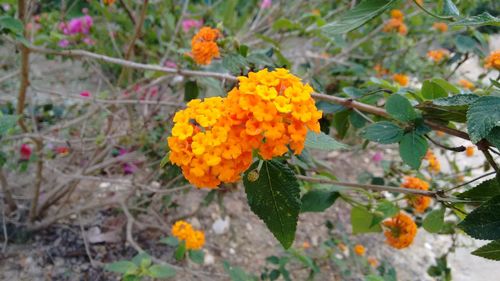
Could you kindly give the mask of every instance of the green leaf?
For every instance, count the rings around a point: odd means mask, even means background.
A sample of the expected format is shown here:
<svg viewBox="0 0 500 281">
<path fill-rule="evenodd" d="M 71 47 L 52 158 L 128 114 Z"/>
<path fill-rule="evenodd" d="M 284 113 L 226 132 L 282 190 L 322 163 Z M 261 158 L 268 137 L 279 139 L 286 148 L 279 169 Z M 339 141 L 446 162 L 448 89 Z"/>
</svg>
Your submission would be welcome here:
<svg viewBox="0 0 500 281">
<path fill-rule="evenodd" d="M 160 168 L 165 168 L 165 167 L 170 161 L 169 156 L 170 158 L 170 152 L 168 152 L 162 159 L 160 163 Z"/>
<path fill-rule="evenodd" d="M 301 199 L 302 204 L 301 208 L 301 212 L 322 212 L 329 208 L 336 200 L 339 196 L 339 192 L 329 192 L 317 190 L 312 190 L 303 195 Z"/>
<path fill-rule="evenodd" d="M 431 101 L 427 101 L 418 105 L 417 104 L 417 108 L 423 111 L 423 115 L 427 118 L 458 122 L 462 123 L 466 122 L 466 117 L 468 108 L 470 104 L 477 100 L 479 96 L 472 94 L 460 94 L 454 96 L 443 98 L 436 99 Z"/>
<path fill-rule="evenodd" d="M 483 12 L 482 14 L 461 19 L 457 20 L 457 21 L 450 24 L 452 26 L 472 26 L 477 27 L 486 25 L 499 26 L 500 26 L 500 18 L 492 16 L 487 12 Z"/>
<path fill-rule="evenodd" d="M 142 253 L 138 253 L 132 260 L 133 263 L 139 267 L 143 268 L 148 267 L 150 266 L 152 261 L 151 256 L 150 256 L 145 252 L 140 252 Z"/>
<path fill-rule="evenodd" d="M 391 0 L 364 0 L 359 4 L 352 9 L 343 14 L 337 21 L 327 24 L 322 27 L 322 31 L 328 36 L 332 36 L 349 32 L 360 27 L 372 19 L 383 13 L 385 11 L 390 8 L 392 4 L 397 1 Z"/>
<path fill-rule="evenodd" d="M 431 233 L 436 233 L 440 232 L 443 227 L 444 223 L 444 220 L 445 208 L 439 208 L 441 209 L 434 210 L 427 214 L 423 221 L 423 225 L 422 225 L 425 230 Z"/>
<path fill-rule="evenodd" d="M 427 80 L 425 81 L 424 81 L 421 89 L 421 93 L 424 98 L 427 99 L 434 100 L 432 99 L 447 97 L 447 93 L 446 92 L 441 86 L 436 83 Z"/>
<path fill-rule="evenodd" d="M 299 185 L 292 170 L 287 166 L 275 160 L 263 162 L 257 179 L 253 181 L 249 179 L 248 174 L 254 172 L 259 165 L 259 161 L 254 162 L 250 168 L 244 173 L 244 184 L 248 202 L 251 209 L 257 216 L 265 222 L 268 228 L 282 245 L 286 249 L 290 247 L 294 241 L 296 228 L 299 214 L 301 206 Z"/>
<path fill-rule="evenodd" d="M 190 250 L 189 253 L 189 257 L 194 263 L 201 264 L 204 262 L 204 258 L 205 254 L 203 251 L 199 250 Z"/>
<path fill-rule="evenodd" d="M 400 141 L 403 136 L 404 130 L 395 124 L 387 121 L 377 122 L 378 123 L 371 124 L 364 128 L 360 133 L 361 137 L 362 137 L 371 141 L 383 144 L 387 144 L 396 143 Z"/>
<path fill-rule="evenodd" d="M 476 48 L 477 43 L 476 42 L 474 39 L 468 36 L 461 35 L 457 35 L 455 38 L 455 43 L 458 50 L 463 53 L 474 51 Z"/>
<path fill-rule="evenodd" d="M 125 274 L 133 274 L 137 269 L 138 271 L 138 266 L 132 262 L 130 261 L 119 261 L 110 264 L 106 264 L 104 268 L 108 271 Z"/>
<path fill-rule="evenodd" d="M 21 21 L 12 17 L 8 16 L 4 16 L 0 17 L 0 31 L 4 29 L 9 30 L 13 33 L 15 34 L 19 34 L 19 35 L 23 33 L 23 25 Z"/>
<path fill-rule="evenodd" d="M 5 115 L 0 112 L 0 137 L 5 136 L 11 129 L 15 128 L 16 124 L 17 124 L 18 116 L 16 115 Z"/>
<path fill-rule="evenodd" d="M 331 150 L 335 150 L 348 148 L 348 146 L 342 143 L 338 142 L 338 141 L 322 132 L 318 133 L 317 133 L 310 131 L 307 134 L 305 143 L 305 147 L 312 149 L 325 150 L 329 151 Z"/>
<path fill-rule="evenodd" d="M 387 218 L 392 217 L 399 213 L 399 207 L 395 204 L 389 201 L 385 200 L 384 200 L 380 202 L 379 202 L 375 210 L 377 212 L 381 213 L 384 218 Z"/>
<path fill-rule="evenodd" d="M 488 136 L 491 130 L 495 127 L 500 125 L 500 97 L 494 96 L 483 96 L 478 99 L 473 103 L 471 104 L 467 113 L 467 124 L 468 132 L 473 143 L 477 143 L 482 139 Z"/>
<path fill-rule="evenodd" d="M 403 162 L 410 166 L 412 168 L 417 170 L 420 166 L 422 160 L 426 153 L 428 148 L 428 144 L 426 139 L 412 131 L 404 135 L 399 145 L 399 152 Z"/>
<path fill-rule="evenodd" d="M 489 243 L 479 248 L 472 252 L 473 255 L 479 256 L 487 259 L 499 261 L 500 259 L 500 240 L 496 240 Z"/>
<path fill-rule="evenodd" d="M 481 201 L 485 201 L 490 199 L 495 196 L 500 195 L 500 180 L 496 178 L 492 178 L 483 182 L 476 186 L 458 195 L 458 197 L 466 199 L 476 200 Z"/>
<path fill-rule="evenodd" d="M 152 265 L 148 270 L 148 275 L 154 278 L 166 279 L 172 277 L 176 275 L 175 269 L 167 265 Z"/>
<path fill-rule="evenodd" d="M 434 78 L 429 81 L 431 81 L 437 84 L 447 91 L 452 93 L 455 94 L 460 94 L 461 92 L 459 88 L 445 80 L 441 78 Z"/>
<path fill-rule="evenodd" d="M 289 30 L 300 29 L 301 27 L 301 25 L 297 23 L 295 23 L 288 19 L 284 18 L 280 18 L 274 22 L 272 27 L 274 31 L 275 30 Z"/>
<path fill-rule="evenodd" d="M 459 16 L 460 14 L 459 10 L 458 9 L 454 3 L 450 0 L 444 0 L 443 3 L 443 7 L 442 14 L 445 16 Z"/>
<path fill-rule="evenodd" d="M 500 195 L 494 197 L 477 208 L 468 215 L 465 218 L 458 226 L 462 229 L 469 235 L 474 238 L 478 239 L 495 240 L 500 239 L 500 212 L 498 211 L 500 208 Z"/>
<path fill-rule="evenodd" d="M 496 146 L 499 151 L 500 149 L 500 126 L 497 126 L 491 130 L 489 134 L 486 138 L 492 145 Z"/>
<path fill-rule="evenodd" d="M 380 224 L 372 225 L 372 220 L 373 222 L 374 215 L 363 208 L 359 207 L 353 207 L 351 211 L 351 222 L 352 226 L 353 234 L 363 233 L 376 232 L 381 232 L 382 230 Z"/>
<path fill-rule="evenodd" d="M 367 275 L 364 280 L 367 281 L 384 281 L 386 280 L 382 277 L 377 275 Z"/>
<path fill-rule="evenodd" d="M 223 261 L 223 266 L 225 270 L 229 275 L 231 281 L 247 281 L 256 280 L 256 279 L 250 276 L 243 270 L 240 267 L 232 266 L 226 261 Z"/>
<path fill-rule="evenodd" d="M 442 98 L 433 100 L 432 102 L 434 105 L 447 107 L 448 106 L 467 106 L 473 103 L 479 99 L 479 96 L 478 96 L 474 94 L 459 94 L 461 95 L 456 95 L 449 97 Z"/>
<path fill-rule="evenodd" d="M 417 115 L 409 100 L 401 95 L 397 94 L 393 94 L 387 99 L 385 107 L 388 114 L 397 120 L 404 122 L 408 122 L 412 121 L 416 119 Z"/>
<path fill-rule="evenodd" d="M 184 92 L 184 99 L 186 102 L 192 100 L 192 99 L 196 99 L 199 95 L 199 90 L 198 85 L 196 81 L 188 81 L 185 83 Z"/>
<path fill-rule="evenodd" d="M 242 55 L 238 54 L 229 54 L 225 56 L 223 56 L 222 65 L 232 73 L 236 73 L 237 74 L 241 73 L 242 69 L 246 68 L 248 65 L 245 58 Z"/>
<path fill-rule="evenodd" d="M 174 247 L 178 245 L 179 245 L 179 241 L 176 237 L 172 236 L 171 236 L 164 238 L 159 241 L 161 243 L 162 243 L 166 244 L 170 246 L 174 246 Z"/>
<path fill-rule="evenodd" d="M 181 241 L 177 247 L 175 252 L 174 255 L 175 259 L 179 261 L 183 259 L 185 255 L 186 251 L 186 245 L 185 241 Z"/>
<path fill-rule="evenodd" d="M 333 123 L 334 126 L 340 139 L 344 138 L 349 128 L 349 110 L 341 110 L 343 111 L 339 111 L 334 114 Z"/>
</svg>

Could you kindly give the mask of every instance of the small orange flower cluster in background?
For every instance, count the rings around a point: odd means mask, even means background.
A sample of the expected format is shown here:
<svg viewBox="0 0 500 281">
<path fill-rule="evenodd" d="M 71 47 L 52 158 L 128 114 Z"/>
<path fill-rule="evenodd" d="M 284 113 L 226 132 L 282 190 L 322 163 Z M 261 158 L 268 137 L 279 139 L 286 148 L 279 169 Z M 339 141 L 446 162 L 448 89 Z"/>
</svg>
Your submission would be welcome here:
<svg viewBox="0 0 500 281">
<path fill-rule="evenodd" d="M 115 0 L 103 0 L 103 3 L 106 5 L 110 5 L 114 4 Z"/>
<path fill-rule="evenodd" d="M 402 35 L 406 35 L 407 33 L 407 27 L 403 20 L 404 19 L 404 15 L 400 10 L 394 9 L 395 10 L 391 10 L 390 15 L 391 13 L 391 19 L 384 25 L 383 30 L 385 32 L 397 32 Z"/>
<path fill-rule="evenodd" d="M 445 49 L 435 49 L 437 50 L 432 50 L 428 51 L 427 55 L 430 59 L 436 63 L 438 63 L 449 56 L 449 51 Z"/>
<path fill-rule="evenodd" d="M 216 41 L 221 35 L 219 30 L 208 27 L 202 27 L 198 33 L 193 37 L 191 41 L 192 49 L 192 55 L 197 64 L 206 65 L 210 64 L 212 59 L 220 56 L 219 51 Z"/>
<path fill-rule="evenodd" d="M 429 206 L 431 202 L 430 198 L 426 196 L 414 195 L 410 195 L 406 198 L 408 198 L 408 204 L 414 208 L 417 213 L 423 213 Z M 401 185 L 406 188 L 420 190 L 428 190 L 430 185 L 425 181 L 415 177 L 406 177 L 405 182 Z"/>
<path fill-rule="evenodd" d="M 469 157 L 470 157 L 474 156 L 475 150 L 474 146 L 467 146 L 466 149 L 466 156 Z"/>
<path fill-rule="evenodd" d="M 407 248 L 412 243 L 417 232 L 417 226 L 411 217 L 403 213 L 399 213 L 399 214 L 384 222 L 383 225 L 388 229 L 383 233 L 386 237 L 386 242 L 391 246 L 397 249 Z"/>
<path fill-rule="evenodd" d="M 458 83 L 461 87 L 466 89 L 473 90 L 475 88 L 474 84 L 466 79 L 460 79 L 458 82 Z"/>
<path fill-rule="evenodd" d="M 185 241 L 185 245 L 187 250 L 198 250 L 202 248 L 205 243 L 205 236 L 203 231 L 193 229 L 192 225 L 184 221 L 180 220 L 175 223 L 172 228 L 171 234 L 175 237 L 181 241 Z"/>
<path fill-rule="evenodd" d="M 167 139 L 170 150 L 169 160 L 180 166 L 186 179 L 197 187 L 215 188 L 222 182 L 237 182 L 242 174 L 252 163 L 252 153 L 255 149 L 265 160 L 285 154 L 290 146 L 295 154 L 301 154 L 308 129 L 316 132 L 320 131 L 319 121 L 323 112 L 318 111 L 311 96 L 313 89 L 285 69 L 280 68 L 270 72 L 266 68 L 256 73 L 250 72 L 247 77 L 239 77 L 239 86 L 232 89 L 226 98 L 216 97 L 208 98 L 203 101 L 196 99 L 189 102 L 186 109 L 177 112 L 174 117 L 174 126 L 172 130 L 172 136 Z"/>
<path fill-rule="evenodd" d="M 433 24 L 433 28 L 436 30 L 444 33 L 445 32 L 448 30 L 448 25 L 446 23 L 442 22 L 436 22 Z"/>
<path fill-rule="evenodd" d="M 440 163 L 436 156 L 435 155 L 431 150 L 428 150 L 424 158 L 424 159 L 428 161 L 429 165 L 429 167 L 428 167 L 430 171 L 435 173 L 439 173 L 441 169 Z"/>
<path fill-rule="evenodd" d="M 377 259 L 373 257 L 368 257 L 368 259 L 367 260 L 370 265 L 374 268 L 376 268 L 377 267 L 379 263 Z"/>
<path fill-rule="evenodd" d="M 375 69 L 376 75 L 380 77 L 381 76 L 387 75 L 389 74 L 389 70 L 384 68 L 383 68 L 381 64 L 377 64 L 373 67 L 374 71 Z"/>
<path fill-rule="evenodd" d="M 485 59 L 485 67 L 488 68 L 493 68 L 497 70 L 500 70 L 500 50 L 496 50 L 492 52 L 491 52 L 489 56 Z"/>
<path fill-rule="evenodd" d="M 407 75 L 403 74 L 394 74 L 392 77 L 395 82 L 404 87 L 408 85 L 409 81 L 409 77 Z"/>
<path fill-rule="evenodd" d="M 231 121 L 225 116 L 224 105 L 225 98 L 213 97 L 204 100 L 194 99 L 187 104 L 187 108 L 176 113 L 173 120 L 175 124 L 172 130 L 172 136 L 167 139 L 170 150 L 170 161 L 181 167 L 184 175 L 191 183 L 198 187 L 206 187 L 215 188 L 222 182 L 237 182 L 240 178 L 240 174 L 250 166 L 252 159 L 251 146 L 247 143 L 240 141 L 239 132 L 231 129 Z"/>
<path fill-rule="evenodd" d="M 364 256 L 366 251 L 365 247 L 364 246 L 360 244 L 356 244 L 354 248 L 354 252 L 359 256 Z"/>
<path fill-rule="evenodd" d="M 248 77 L 239 77 L 239 87 L 235 87 L 228 93 L 226 105 L 230 113 L 233 124 L 233 129 L 240 133 L 241 141 L 250 144 L 265 159 L 271 159 L 277 156 L 281 156 L 287 152 L 289 145 L 295 154 L 299 154 L 303 151 L 306 135 L 308 129 L 315 132 L 319 132 L 320 128 L 318 120 L 322 117 L 322 112 L 317 110 L 314 100 L 310 97 L 314 90 L 307 84 L 303 84 L 299 78 L 291 74 L 285 69 L 279 68 L 270 72 L 264 69 L 256 73 L 252 72 L 248 73 Z"/>
</svg>

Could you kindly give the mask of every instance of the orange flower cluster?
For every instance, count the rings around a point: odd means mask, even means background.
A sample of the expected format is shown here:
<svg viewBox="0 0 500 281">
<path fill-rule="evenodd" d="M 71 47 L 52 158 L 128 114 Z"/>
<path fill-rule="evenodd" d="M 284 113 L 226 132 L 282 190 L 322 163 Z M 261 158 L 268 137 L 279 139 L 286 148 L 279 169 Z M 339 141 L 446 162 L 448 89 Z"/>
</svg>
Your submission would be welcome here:
<svg viewBox="0 0 500 281">
<path fill-rule="evenodd" d="M 202 27 L 198 33 L 193 37 L 191 41 L 192 49 L 192 54 L 195 61 L 199 64 L 203 65 L 207 65 L 211 63 L 212 58 L 220 56 L 219 49 L 215 41 L 221 36 L 219 30 L 208 27 Z"/>
<path fill-rule="evenodd" d="M 180 220 L 175 223 L 172 228 L 171 232 L 173 236 L 177 238 L 181 241 L 185 241 L 185 245 L 187 250 L 193 249 L 198 250 L 202 248 L 205 243 L 205 236 L 203 231 L 193 229 L 192 225 L 184 221 Z"/>
<path fill-rule="evenodd" d="M 216 97 L 208 98 L 203 101 L 196 99 L 189 102 L 186 109 L 176 113 L 173 120 L 175 125 L 172 130 L 172 136 L 167 139 L 170 150 L 169 160 L 180 167 L 187 180 L 198 187 L 216 188 L 221 182 L 237 182 L 242 174 L 252 163 L 252 153 L 255 149 L 265 160 L 285 154 L 289 146 L 296 155 L 302 152 L 308 129 L 317 132 L 321 129 L 318 121 L 323 114 L 316 107 L 311 95 L 313 90 L 308 84 L 304 85 L 299 78 L 291 74 L 285 69 L 280 68 L 270 72 L 266 69 L 256 72 L 250 72 L 247 77 L 239 77 L 239 86 L 232 89 L 226 98 Z"/>
<path fill-rule="evenodd" d="M 417 213 L 423 213 L 429 206 L 431 202 L 430 198 L 426 196 L 414 195 L 410 195 L 406 198 L 408 198 L 408 204 L 414 208 Z M 406 188 L 420 190 L 429 190 L 429 183 L 425 181 L 415 177 L 406 177 L 405 182 L 401 185 Z"/>
<path fill-rule="evenodd" d="M 285 154 L 288 150 L 289 145 L 295 154 L 299 154 L 303 151 L 306 135 L 308 129 L 315 132 L 319 132 L 320 128 L 318 120 L 322 117 L 322 112 L 317 110 L 314 100 L 310 97 L 314 90 L 307 84 L 303 84 L 299 78 L 291 74 L 285 69 L 279 68 L 270 72 L 264 69 L 256 73 L 252 72 L 248 73 L 248 77 L 239 77 L 239 86 L 232 89 L 228 94 L 226 106 L 230 113 L 233 124 L 233 130 L 240 133 L 240 142 L 246 143 L 258 151 L 262 158 L 268 159 Z"/>
<path fill-rule="evenodd" d="M 110 5 L 114 4 L 115 0 L 103 0 L 103 3 L 106 5 Z"/>
<path fill-rule="evenodd" d="M 386 242 L 391 246 L 397 249 L 407 248 L 412 243 L 417 232 L 417 226 L 411 217 L 403 213 L 399 213 L 399 214 L 386 221 L 382 224 L 388 229 L 383 233 L 386 237 Z"/>
<path fill-rule="evenodd" d="M 500 70 L 500 49 L 492 52 L 490 54 L 485 60 L 485 67 L 488 68 L 495 68 L 496 70 Z"/>
<path fill-rule="evenodd" d="M 466 79 L 460 79 L 458 82 L 458 83 L 461 87 L 466 89 L 473 90 L 475 88 L 474 84 Z"/>
<path fill-rule="evenodd" d="M 446 23 L 442 22 L 437 22 L 433 24 L 433 28 L 436 30 L 444 33 L 445 32 L 448 30 L 448 25 Z"/>
<path fill-rule="evenodd" d="M 474 146 L 470 146 L 466 147 L 466 155 L 467 157 L 471 157 L 474 156 L 475 149 Z"/>
<path fill-rule="evenodd" d="M 394 74 L 393 77 L 392 77 L 395 82 L 404 87 L 408 85 L 409 81 L 409 77 L 407 75 L 403 74 Z"/>
<path fill-rule="evenodd" d="M 198 187 L 216 188 L 221 182 L 237 182 L 240 178 L 240 174 L 248 168 L 252 160 L 251 148 L 247 143 L 240 141 L 239 132 L 231 129 L 231 121 L 227 117 L 224 108 L 225 99 L 218 97 L 212 97 L 204 100 L 194 99 L 187 104 L 187 108 L 176 113 L 173 120 L 175 124 L 172 130 L 172 136 L 167 139 L 170 150 L 170 161 L 181 167 L 184 175 L 191 183 Z"/>
<path fill-rule="evenodd" d="M 387 75 L 389 74 L 389 70 L 384 68 L 383 68 L 381 64 L 377 64 L 373 67 L 374 71 L 375 69 L 376 75 L 380 77 L 381 76 Z"/>
<path fill-rule="evenodd" d="M 364 256 L 366 251 L 365 247 L 364 246 L 360 244 L 356 244 L 354 248 L 354 252 L 359 256 Z"/>
<path fill-rule="evenodd" d="M 436 156 L 435 155 L 431 150 L 428 150 L 424 158 L 424 159 L 428 161 L 429 165 L 429 171 L 436 173 L 439 173 L 441 169 L 440 163 Z"/>
<path fill-rule="evenodd" d="M 404 18 L 404 14 L 399 10 L 395 9 L 391 11 L 391 19 L 384 25 L 383 30 L 385 32 L 393 32 L 395 31 L 402 35 L 406 35 L 407 33 L 407 27 L 403 20 Z"/>
<path fill-rule="evenodd" d="M 427 55 L 430 59 L 436 63 L 438 63 L 442 61 L 443 59 L 448 57 L 449 55 L 449 51 L 445 49 L 435 49 L 437 50 L 432 50 L 428 51 Z"/>
</svg>

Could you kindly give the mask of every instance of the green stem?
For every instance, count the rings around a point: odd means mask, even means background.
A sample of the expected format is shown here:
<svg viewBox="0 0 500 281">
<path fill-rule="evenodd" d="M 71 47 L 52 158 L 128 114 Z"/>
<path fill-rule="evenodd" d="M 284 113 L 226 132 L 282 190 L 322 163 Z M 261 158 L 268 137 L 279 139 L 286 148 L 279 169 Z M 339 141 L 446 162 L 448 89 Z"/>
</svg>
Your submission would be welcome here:
<svg viewBox="0 0 500 281">
<path fill-rule="evenodd" d="M 450 21 L 454 21 L 455 20 L 454 17 L 450 16 L 443 16 L 437 15 L 425 8 L 421 5 L 419 4 L 417 0 L 412 0 L 420 9 L 431 16 L 436 18 L 438 19 Z"/>
</svg>

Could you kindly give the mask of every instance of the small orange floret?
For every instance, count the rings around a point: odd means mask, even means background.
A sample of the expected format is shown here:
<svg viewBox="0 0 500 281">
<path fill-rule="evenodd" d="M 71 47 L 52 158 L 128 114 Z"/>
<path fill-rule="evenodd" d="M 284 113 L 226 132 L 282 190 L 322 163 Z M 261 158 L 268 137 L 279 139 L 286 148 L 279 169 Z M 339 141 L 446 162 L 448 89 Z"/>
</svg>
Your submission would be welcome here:
<svg viewBox="0 0 500 281">
<path fill-rule="evenodd" d="M 114 4 L 115 0 L 103 0 L 103 3 L 106 5 L 110 5 Z"/>
<path fill-rule="evenodd" d="M 423 213 L 430 205 L 431 201 L 429 197 L 417 195 L 408 195 L 407 200 L 408 204 L 412 206 L 417 213 Z M 430 186 L 428 182 L 415 177 L 406 177 L 405 182 L 401 185 L 406 188 L 420 190 L 428 190 Z"/>
<path fill-rule="evenodd" d="M 192 225 L 184 221 L 181 220 L 176 222 L 172 228 L 172 235 L 181 241 L 185 241 L 186 245 L 186 249 L 190 250 L 191 249 L 198 250 L 202 248 L 205 242 L 205 236 L 203 231 L 193 229 Z"/>
<path fill-rule="evenodd" d="M 212 59 L 220 56 L 219 49 L 215 41 L 221 36 L 219 30 L 208 27 L 204 27 L 192 38 L 191 42 L 192 48 L 191 52 L 195 61 L 199 64 L 206 65 L 210 64 Z"/>
<path fill-rule="evenodd" d="M 458 83 L 462 88 L 466 89 L 473 90 L 475 87 L 473 83 L 466 79 L 460 79 L 458 82 Z"/>
<path fill-rule="evenodd" d="M 399 19 L 391 18 L 391 19 L 387 21 L 383 28 L 383 31 L 386 32 L 397 32 L 402 35 L 406 35 L 407 33 L 407 27 L 403 20 Z"/>
<path fill-rule="evenodd" d="M 373 68 L 375 71 L 377 76 L 383 76 L 389 74 L 389 70 L 384 68 L 383 68 L 381 64 L 376 64 Z"/>
<path fill-rule="evenodd" d="M 356 244 L 354 248 L 354 252 L 359 256 L 364 256 L 366 251 L 365 247 L 364 246 L 360 244 Z"/>
<path fill-rule="evenodd" d="M 386 221 L 382 224 L 388 229 L 383 233 L 386 237 L 386 242 L 391 246 L 397 249 L 405 248 L 411 245 L 417 232 L 417 226 L 411 217 L 403 213 L 399 213 L 399 214 L 389 220 Z"/>
<path fill-rule="evenodd" d="M 485 65 L 483 65 L 487 68 L 493 68 L 497 70 L 500 70 L 500 50 L 496 50 L 492 52 L 491 52 L 489 56 L 485 59 Z"/>
<path fill-rule="evenodd" d="M 428 161 L 429 165 L 429 167 L 428 167 L 431 172 L 439 173 L 441 169 L 440 163 L 436 156 L 435 155 L 431 150 L 428 150 L 424 158 L 424 159 Z"/>
<path fill-rule="evenodd" d="M 368 259 L 367 260 L 370 265 L 374 268 L 376 268 L 377 267 L 379 262 L 378 261 L 376 258 L 372 257 L 368 257 Z"/>
<path fill-rule="evenodd" d="M 396 19 L 403 20 L 404 16 L 404 14 L 401 10 L 395 9 L 394 9 L 390 11 L 391 18 Z"/>
<path fill-rule="evenodd" d="M 442 22 L 436 22 L 433 24 L 433 28 L 436 30 L 444 33 L 445 32 L 448 30 L 448 25 L 446 23 Z"/>
<path fill-rule="evenodd" d="M 436 63 L 438 63 L 449 56 L 449 51 L 445 49 L 435 49 L 437 50 L 432 50 L 428 51 L 427 55 L 430 59 Z"/>
<path fill-rule="evenodd" d="M 392 77 L 395 82 L 404 87 L 408 85 L 409 81 L 409 77 L 407 75 L 403 74 L 394 74 L 393 77 Z"/>
<path fill-rule="evenodd" d="M 466 156 L 469 157 L 470 157 L 474 156 L 475 150 L 474 146 L 467 146 L 466 149 Z"/>
</svg>

